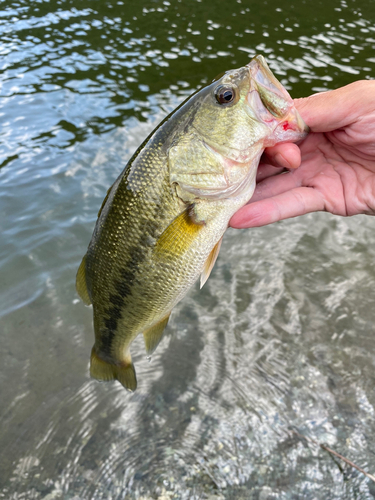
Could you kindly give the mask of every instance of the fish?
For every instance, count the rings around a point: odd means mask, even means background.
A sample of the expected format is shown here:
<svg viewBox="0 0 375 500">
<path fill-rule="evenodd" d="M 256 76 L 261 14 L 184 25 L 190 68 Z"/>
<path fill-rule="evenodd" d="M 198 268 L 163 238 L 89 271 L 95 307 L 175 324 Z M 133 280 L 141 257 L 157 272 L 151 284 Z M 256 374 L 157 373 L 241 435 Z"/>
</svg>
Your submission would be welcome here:
<svg viewBox="0 0 375 500">
<path fill-rule="evenodd" d="M 199 278 L 201 288 L 207 280 L 218 256 L 223 236 L 233 214 L 250 200 L 255 188 L 257 168 L 264 148 L 283 142 L 298 142 L 306 136 L 308 129 L 294 106 L 292 98 L 270 70 L 263 56 L 257 55 L 244 67 L 226 72 L 192 95 L 165 118 L 138 148 L 108 192 L 102 204 L 88 249 L 77 272 L 76 289 L 85 304 L 92 304 L 95 339 L 90 361 L 90 376 L 101 381 L 118 380 L 129 392 L 137 388 L 137 378 L 130 351 L 131 343 L 139 334 L 143 334 L 147 356 L 151 356 L 161 340 L 172 310 Z"/>
</svg>

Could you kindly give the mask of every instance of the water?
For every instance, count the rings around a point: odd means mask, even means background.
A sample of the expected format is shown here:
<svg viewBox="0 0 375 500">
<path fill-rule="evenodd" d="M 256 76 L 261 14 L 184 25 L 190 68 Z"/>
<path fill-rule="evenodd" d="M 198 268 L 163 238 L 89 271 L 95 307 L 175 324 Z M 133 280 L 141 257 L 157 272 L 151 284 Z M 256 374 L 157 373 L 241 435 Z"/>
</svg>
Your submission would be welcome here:
<svg viewBox="0 0 375 500">
<path fill-rule="evenodd" d="M 140 388 L 131 396 L 118 383 L 101 384 L 88 378 L 88 360 L 93 341 L 92 312 L 77 299 L 74 286 L 75 272 L 86 249 L 102 198 L 137 146 L 166 114 L 198 87 L 226 69 L 242 66 L 256 53 L 262 53 L 294 98 L 374 76 L 375 70 L 374 2 L 336 1 L 193 1 L 24 1 L 2 3 L 1 19 L 0 254 L 0 423 L 0 498 L 15 500 L 90 499 L 252 499 L 256 500 L 287 499 L 361 500 L 375 498 L 375 485 L 366 477 L 314 445 L 299 438 L 293 430 L 320 443 L 325 443 L 369 472 L 375 474 L 375 355 L 373 346 L 375 258 L 374 220 L 366 216 L 344 219 L 317 213 L 255 230 L 228 231 L 215 269 L 202 291 L 196 286 L 174 311 L 163 342 L 148 363 L 140 339 L 133 348 Z"/>
</svg>

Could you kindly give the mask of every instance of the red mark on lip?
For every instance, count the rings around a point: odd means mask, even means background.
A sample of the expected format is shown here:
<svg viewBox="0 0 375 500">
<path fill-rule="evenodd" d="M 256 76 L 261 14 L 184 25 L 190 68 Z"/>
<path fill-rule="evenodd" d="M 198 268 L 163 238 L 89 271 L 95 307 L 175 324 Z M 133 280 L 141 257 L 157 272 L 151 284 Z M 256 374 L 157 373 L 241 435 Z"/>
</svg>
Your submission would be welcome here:
<svg viewBox="0 0 375 500">
<path fill-rule="evenodd" d="M 286 123 L 282 123 L 284 124 L 282 125 L 284 130 L 285 131 L 291 128 L 288 122 L 284 122 Z"/>
</svg>

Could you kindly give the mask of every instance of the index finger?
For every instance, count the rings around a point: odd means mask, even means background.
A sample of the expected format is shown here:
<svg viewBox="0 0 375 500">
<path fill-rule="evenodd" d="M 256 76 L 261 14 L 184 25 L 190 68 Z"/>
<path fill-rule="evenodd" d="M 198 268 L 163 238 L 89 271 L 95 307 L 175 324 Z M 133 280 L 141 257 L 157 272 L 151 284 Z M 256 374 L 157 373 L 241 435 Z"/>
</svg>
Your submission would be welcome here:
<svg viewBox="0 0 375 500">
<path fill-rule="evenodd" d="M 229 225 L 234 228 L 243 228 L 258 227 L 270 224 L 278 221 L 303 215 L 312 212 L 325 210 L 325 204 L 323 196 L 313 188 L 307 187 L 299 187 L 290 191 L 246 205 L 233 215 Z"/>
</svg>

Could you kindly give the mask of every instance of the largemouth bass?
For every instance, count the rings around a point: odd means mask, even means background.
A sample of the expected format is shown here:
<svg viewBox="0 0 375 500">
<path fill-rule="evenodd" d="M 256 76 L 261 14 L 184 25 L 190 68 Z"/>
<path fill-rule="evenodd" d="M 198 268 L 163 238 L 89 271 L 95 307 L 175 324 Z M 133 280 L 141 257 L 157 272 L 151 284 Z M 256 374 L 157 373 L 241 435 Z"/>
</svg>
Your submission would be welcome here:
<svg viewBox="0 0 375 500">
<path fill-rule="evenodd" d="M 254 191 L 257 167 L 264 148 L 282 142 L 302 140 L 307 132 L 307 128 L 296 110 L 288 93 L 273 75 L 262 56 L 256 56 L 244 67 L 229 71 L 190 97 L 160 124 L 137 150 L 108 192 L 100 210 L 91 241 L 77 273 L 77 290 L 85 304 L 93 304 L 95 342 L 91 355 L 90 375 L 99 380 L 117 380 L 129 390 L 135 390 L 138 385 L 129 347 L 138 334 L 143 333 L 147 355 L 151 355 L 160 341 L 172 309 L 184 296 L 196 280 L 201 276 L 201 287 L 206 282 L 218 255 L 222 238 L 232 215 L 250 199 Z"/>
</svg>

